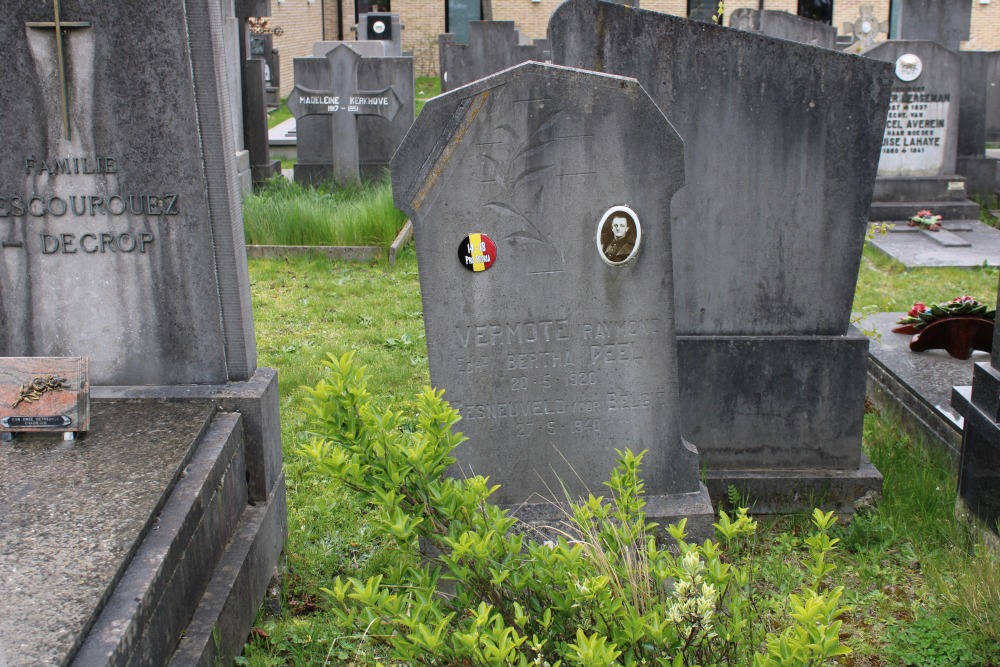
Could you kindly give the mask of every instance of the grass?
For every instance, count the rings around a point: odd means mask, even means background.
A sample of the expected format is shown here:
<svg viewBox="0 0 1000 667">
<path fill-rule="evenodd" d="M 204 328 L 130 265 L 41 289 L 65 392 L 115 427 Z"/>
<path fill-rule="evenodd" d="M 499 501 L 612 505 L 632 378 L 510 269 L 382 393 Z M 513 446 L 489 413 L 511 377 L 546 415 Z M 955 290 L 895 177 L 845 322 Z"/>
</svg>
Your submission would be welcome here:
<svg viewBox="0 0 1000 667">
<path fill-rule="evenodd" d="M 243 203 L 245 239 L 248 244 L 271 245 L 390 246 L 405 221 L 404 215 L 393 207 L 391 188 L 387 179 L 366 186 L 309 188 L 289 181 L 283 177 L 275 177 L 260 191 L 245 198 Z"/>
<path fill-rule="evenodd" d="M 357 351 L 357 361 L 370 369 L 370 388 L 378 405 L 413 414 L 413 395 L 429 381 L 416 262 L 412 248 L 406 248 L 393 268 L 381 260 L 366 264 L 333 263 L 318 257 L 250 261 L 251 285 L 261 365 L 278 368 L 283 443 L 289 498 L 289 536 L 281 615 L 260 617 L 240 664 L 255 666 L 361 665 L 357 630 L 339 626 L 326 610 L 328 603 L 319 591 L 338 575 L 366 578 L 404 557 L 370 529 L 369 508 L 333 481 L 312 476 L 295 449 L 309 439 L 300 409 L 305 385 L 313 385 L 325 374 L 321 362 L 327 352 Z M 853 667 L 900 665 L 1000 665 L 1000 560 L 976 546 L 953 519 L 956 480 L 950 460 L 902 433 L 886 416 L 873 413 L 865 416 L 864 450 L 885 477 L 884 498 L 873 511 L 859 514 L 837 530 L 840 543 L 833 583 L 845 585 L 850 611 L 845 617 L 841 637 L 855 652 L 840 663 Z M 855 308 L 874 304 L 880 310 L 905 310 L 915 301 L 944 301 L 965 293 L 993 303 L 998 277 L 997 268 L 910 270 L 867 248 L 862 262 Z M 791 516 L 761 521 L 760 575 L 777 594 L 797 585 L 795 568 L 806 518 Z"/>
<path fill-rule="evenodd" d="M 288 119 L 292 117 L 292 115 L 286 104 L 286 98 L 281 98 L 277 108 L 268 114 L 268 129 L 271 129 Z"/>
<path fill-rule="evenodd" d="M 440 94 L 440 79 L 437 77 L 417 77 L 416 82 L 416 100 L 415 113 L 419 114 L 427 100 Z"/>
</svg>

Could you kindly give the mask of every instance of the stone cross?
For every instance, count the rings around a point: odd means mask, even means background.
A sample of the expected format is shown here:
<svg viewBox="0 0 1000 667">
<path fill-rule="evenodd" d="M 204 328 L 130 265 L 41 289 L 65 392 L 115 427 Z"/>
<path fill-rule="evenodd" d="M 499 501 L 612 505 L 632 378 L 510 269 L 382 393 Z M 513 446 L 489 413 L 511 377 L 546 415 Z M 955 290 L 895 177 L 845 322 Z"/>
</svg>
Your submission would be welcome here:
<svg viewBox="0 0 1000 667">
<path fill-rule="evenodd" d="M 400 99 L 391 87 L 376 91 L 358 91 L 358 66 L 361 56 L 344 45 L 338 45 L 323 58 L 296 58 L 296 84 L 289 95 L 287 103 L 289 109 L 297 120 L 310 115 L 330 116 L 332 123 L 332 173 L 335 180 L 342 184 L 360 181 L 357 117 L 361 115 L 379 116 L 391 122 L 402 107 Z M 299 65 L 304 61 L 324 61 L 325 79 L 331 83 L 329 89 L 314 89 L 300 83 L 298 73 L 307 69 Z"/>
<path fill-rule="evenodd" d="M 70 132 L 68 95 L 63 38 L 63 30 L 71 28 L 86 28 L 91 26 L 90 22 L 86 21 L 70 22 L 62 21 L 60 13 L 60 0 L 53 0 L 54 12 L 54 20 L 50 22 L 27 22 L 26 27 L 40 29 L 55 29 L 56 49 L 60 82 L 60 89 L 64 131 L 66 140 L 71 139 Z"/>
<path fill-rule="evenodd" d="M 859 17 L 852 22 L 845 22 L 843 25 L 843 32 L 852 34 L 856 42 L 860 44 L 861 48 L 867 48 L 873 46 L 879 33 L 888 33 L 889 29 L 889 21 L 880 21 L 873 15 L 873 6 L 861 6 L 859 12 Z"/>
</svg>

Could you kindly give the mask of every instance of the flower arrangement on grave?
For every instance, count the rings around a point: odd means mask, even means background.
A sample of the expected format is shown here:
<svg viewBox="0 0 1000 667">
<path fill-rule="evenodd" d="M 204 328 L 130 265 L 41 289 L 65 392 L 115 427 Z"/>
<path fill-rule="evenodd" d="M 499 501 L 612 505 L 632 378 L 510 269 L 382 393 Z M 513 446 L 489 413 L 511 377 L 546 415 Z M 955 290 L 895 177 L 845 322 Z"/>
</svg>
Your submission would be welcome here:
<svg viewBox="0 0 1000 667">
<path fill-rule="evenodd" d="M 994 321 L 996 311 L 989 309 L 987 305 L 980 302 L 970 295 L 956 296 L 952 301 L 935 304 L 928 306 L 920 302 L 914 303 L 906 316 L 897 321 L 897 324 L 910 326 L 915 330 L 919 330 L 934 322 L 944 318 L 955 317 L 978 317 Z"/>
<path fill-rule="evenodd" d="M 951 356 L 961 360 L 969 359 L 975 350 L 991 352 L 996 311 L 969 295 L 961 295 L 949 302 L 927 305 L 919 302 L 915 303 L 906 316 L 897 321 L 898 326 L 893 329 L 893 333 L 912 335 L 909 348 L 918 352 L 936 349 L 946 350 Z"/>
<path fill-rule="evenodd" d="M 908 225 L 912 227 L 920 227 L 932 231 L 936 231 L 940 230 L 942 226 L 941 222 L 942 216 L 939 214 L 934 214 L 929 210 L 922 210 L 909 219 Z"/>
</svg>

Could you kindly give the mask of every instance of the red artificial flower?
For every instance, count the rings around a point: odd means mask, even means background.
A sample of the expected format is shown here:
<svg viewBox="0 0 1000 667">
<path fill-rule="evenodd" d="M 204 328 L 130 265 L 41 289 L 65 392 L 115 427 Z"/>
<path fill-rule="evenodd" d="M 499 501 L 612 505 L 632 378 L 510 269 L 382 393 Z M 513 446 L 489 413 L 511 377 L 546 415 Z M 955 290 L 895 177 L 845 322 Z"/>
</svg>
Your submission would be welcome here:
<svg viewBox="0 0 1000 667">
<path fill-rule="evenodd" d="M 926 218 L 926 217 L 930 217 L 934 214 L 929 210 L 922 210 L 917 213 L 917 217 Z"/>
<path fill-rule="evenodd" d="M 974 297 L 966 295 L 962 295 L 954 298 L 952 302 L 967 303 L 975 303 Z"/>
<path fill-rule="evenodd" d="M 920 312 L 925 312 L 928 308 L 922 303 L 918 302 L 913 304 L 913 307 L 907 312 L 908 316 L 913 317 L 917 317 Z"/>
</svg>

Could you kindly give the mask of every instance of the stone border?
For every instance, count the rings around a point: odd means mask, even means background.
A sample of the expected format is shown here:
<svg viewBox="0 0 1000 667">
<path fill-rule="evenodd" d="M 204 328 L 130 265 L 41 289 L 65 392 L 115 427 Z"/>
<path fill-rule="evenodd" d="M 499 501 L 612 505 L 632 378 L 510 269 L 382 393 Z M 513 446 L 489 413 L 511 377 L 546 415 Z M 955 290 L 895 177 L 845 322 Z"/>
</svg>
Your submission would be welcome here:
<svg viewBox="0 0 1000 667">
<path fill-rule="evenodd" d="M 382 255 L 383 249 L 375 246 L 298 246 L 276 245 L 246 245 L 248 257 L 270 259 L 278 259 L 291 255 L 300 255 L 312 253 L 318 253 L 326 255 L 330 260 L 355 261 L 369 261 Z M 406 220 L 404 225 L 390 246 L 388 252 L 388 260 L 390 265 L 394 265 L 400 248 L 413 238 L 413 228 L 410 220 Z"/>
</svg>

